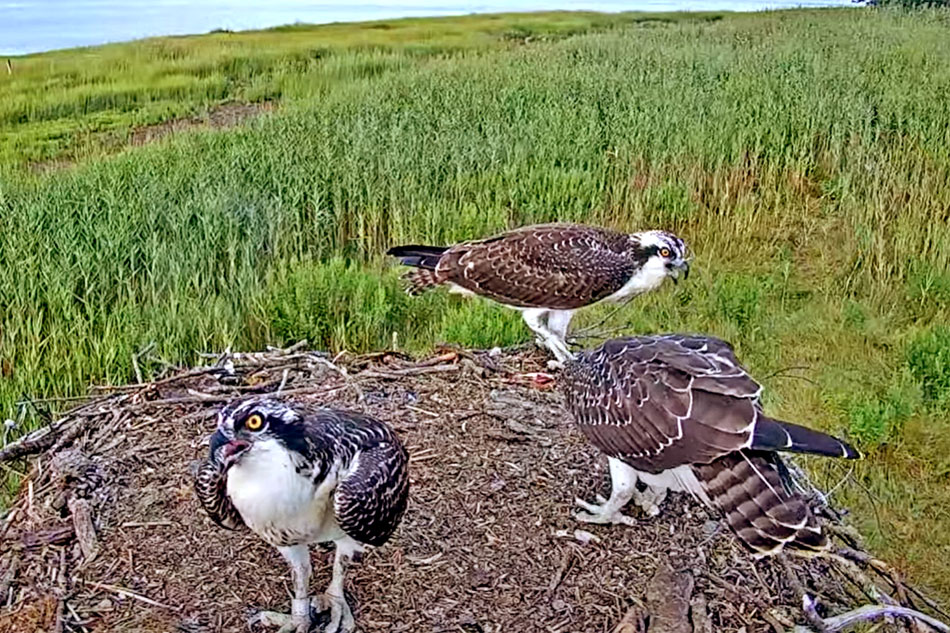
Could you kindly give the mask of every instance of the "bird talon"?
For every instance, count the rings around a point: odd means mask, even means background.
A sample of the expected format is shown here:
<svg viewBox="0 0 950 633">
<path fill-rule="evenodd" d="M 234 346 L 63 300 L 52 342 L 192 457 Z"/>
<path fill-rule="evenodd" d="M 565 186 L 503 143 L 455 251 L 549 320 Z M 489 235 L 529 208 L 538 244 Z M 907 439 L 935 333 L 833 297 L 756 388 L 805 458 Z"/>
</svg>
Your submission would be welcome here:
<svg viewBox="0 0 950 633">
<path fill-rule="evenodd" d="M 330 610 L 330 620 L 323 633 L 353 633 L 355 626 L 355 622 L 350 608 L 344 597 L 337 597 L 330 594 L 324 594 L 319 597 L 319 602 L 326 608 L 321 610 Z"/>
<path fill-rule="evenodd" d="M 294 616 L 290 614 L 270 611 L 260 611 L 248 619 L 248 625 L 253 627 L 255 625 L 270 629 L 275 627 L 278 633 L 308 633 L 310 627 L 311 621 L 309 616 Z"/>
<path fill-rule="evenodd" d="M 596 513 L 600 510 L 600 506 L 590 503 L 578 497 L 574 499 L 574 504 L 587 511 L 591 513 Z"/>
<path fill-rule="evenodd" d="M 635 519 L 618 511 L 609 511 L 605 510 L 604 503 L 600 505 L 595 505 L 576 497 L 575 503 L 586 511 L 578 511 L 573 514 L 574 518 L 580 522 L 600 524 L 605 524 L 634 526 L 637 523 Z M 599 495 L 599 499 L 604 500 Z"/>
</svg>

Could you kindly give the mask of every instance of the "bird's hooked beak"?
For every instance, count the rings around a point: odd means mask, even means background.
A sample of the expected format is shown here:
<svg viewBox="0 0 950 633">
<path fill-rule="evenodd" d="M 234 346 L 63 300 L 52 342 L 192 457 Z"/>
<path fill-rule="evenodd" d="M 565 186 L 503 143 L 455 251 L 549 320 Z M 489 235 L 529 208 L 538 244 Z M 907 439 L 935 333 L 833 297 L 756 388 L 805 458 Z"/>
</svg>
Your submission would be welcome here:
<svg viewBox="0 0 950 633">
<path fill-rule="evenodd" d="M 681 259 L 671 265 L 670 270 L 670 276 L 674 283 L 674 284 L 678 283 L 678 279 L 681 273 L 684 280 L 688 279 L 690 268 L 689 260 Z"/>
<path fill-rule="evenodd" d="M 210 442 L 210 451 L 212 459 L 218 458 L 226 470 L 232 465 L 246 452 L 251 448 L 250 442 L 242 439 L 229 439 L 219 428 L 212 436 Z"/>
</svg>

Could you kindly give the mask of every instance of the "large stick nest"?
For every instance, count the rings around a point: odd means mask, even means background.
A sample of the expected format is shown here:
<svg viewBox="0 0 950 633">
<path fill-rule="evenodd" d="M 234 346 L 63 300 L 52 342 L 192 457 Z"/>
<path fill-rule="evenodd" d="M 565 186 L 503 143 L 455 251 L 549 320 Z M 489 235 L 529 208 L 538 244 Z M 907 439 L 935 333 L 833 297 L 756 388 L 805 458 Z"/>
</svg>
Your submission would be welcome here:
<svg viewBox="0 0 950 633">
<path fill-rule="evenodd" d="M 870 556 L 829 507 L 815 503 L 839 550 L 832 557 L 753 560 L 716 516 L 683 495 L 671 495 L 659 516 L 634 527 L 584 525 L 570 517 L 573 499 L 609 490 L 605 459 L 574 430 L 537 352 L 495 354 L 449 350 L 421 364 L 395 353 L 337 360 L 297 347 L 257 354 L 226 354 L 207 367 L 176 371 L 156 382 L 104 389 L 42 430 L 0 451 L 0 460 L 13 460 L 28 473 L 20 493 L 0 526 L 0 631 L 241 631 L 253 609 L 289 610 L 289 571 L 277 552 L 248 531 L 230 532 L 214 527 L 194 498 L 192 479 L 198 461 L 204 458 L 218 408 L 231 398 L 280 391 L 283 397 L 360 410 L 391 424 L 411 453 L 411 499 L 408 512 L 392 540 L 351 567 L 345 582 L 360 632 L 641 632 L 784 631 L 799 626 L 837 631 L 841 620 L 822 620 L 869 603 L 900 612 L 901 605 L 942 617 L 936 605 L 904 584 L 886 565 Z M 329 583 L 331 551 L 314 547 L 313 592 Z M 880 630 L 932 630 L 918 621 L 884 619 Z M 802 609 L 805 596 L 818 606 Z"/>
</svg>

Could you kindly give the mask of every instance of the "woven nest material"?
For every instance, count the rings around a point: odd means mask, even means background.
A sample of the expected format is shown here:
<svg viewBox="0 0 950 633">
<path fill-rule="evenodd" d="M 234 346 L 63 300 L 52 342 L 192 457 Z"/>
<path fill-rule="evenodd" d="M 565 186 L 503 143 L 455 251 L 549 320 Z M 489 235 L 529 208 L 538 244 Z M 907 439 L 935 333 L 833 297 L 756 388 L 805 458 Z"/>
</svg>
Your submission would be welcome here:
<svg viewBox="0 0 950 633">
<path fill-rule="evenodd" d="M 906 585 L 884 564 L 863 551 L 859 541 L 826 506 L 817 508 L 836 537 L 836 556 L 753 561 L 719 519 L 690 498 L 671 494 L 660 515 L 634 527 L 581 525 L 570 516 L 574 496 L 589 498 L 609 490 L 605 459 L 572 428 L 541 355 L 535 352 L 490 353 L 447 350 L 421 364 L 396 353 L 337 360 L 297 347 L 257 354 L 227 354 L 206 367 L 179 371 L 152 383 L 109 388 L 68 412 L 50 426 L 0 451 L 0 460 L 15 458 L 29 472 L 19 495 L 0 527 L 0 631 L 189 631 L 247 631 L 246 618 L 257 609 L 289 610 L 290 572 L 277 552 L 248 531 L 230 532 L 214 527 L 194 498 L 192 479 L 222 404 L 235 397 L 280 391 L 283 397 L 360 410 L 391 424 L 411 453 L 411 502 L 404 520 L 389 544 L 371 551 L 349 570 L 345 585 L 361 632 L 678 632 L 816 630 L 837 625 L 833 617 L 862 605 L 883 605 L 896 613 L 902 605 L 940 617 L 938 606 Z M 312 590 L 319 593 L 329 581 L 332 551 L 315 546 Z M 884 620 L 880 630 L 932 630 L 915 620 Z M 803 610 L 805 597 L 816 605 Z"/>
</svg>

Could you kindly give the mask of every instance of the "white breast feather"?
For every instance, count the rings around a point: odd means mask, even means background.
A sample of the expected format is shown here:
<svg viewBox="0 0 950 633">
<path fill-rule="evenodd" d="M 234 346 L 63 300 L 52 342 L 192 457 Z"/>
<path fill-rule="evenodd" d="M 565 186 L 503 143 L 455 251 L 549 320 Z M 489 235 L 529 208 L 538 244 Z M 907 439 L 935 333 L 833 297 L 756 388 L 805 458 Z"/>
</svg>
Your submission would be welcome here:
<svg viewBox="0 0 950 633">
<path fill-rule="evenodd" d="M 660 286 L 668 275 L 668 271 L 665 264 L 661 258 L 653 255 L 641 269 L 626 282 L 622 288 L 606 298 L 605 301 L 619 302 L 631 297 L 653 290 Z"/>
<path fill-rule="evenodd" d="M 687 492 L 711 508 L 712 504 L 705 490 L 692 469 L 691 465 L 686 464 L 655 474 L 637 471 L 638 478 L 650 486 L 656 488 L 664 488 L 676 492 Z"/>
<path fill-rule="evenodd" d="M 344 536 L 335 519 L 332 495 L 338 480 L 338 466 L 334 464 L 325 480 L 316 486 L 307 478 L 299 474 L 289 452 L 276 440 L 269 439 L 255 442 L 251 449 L 228 471 L 227 494 L 249 528 L 270 542 L 293 540 L 302 543 L 325 542 Z"/>
</svg>

